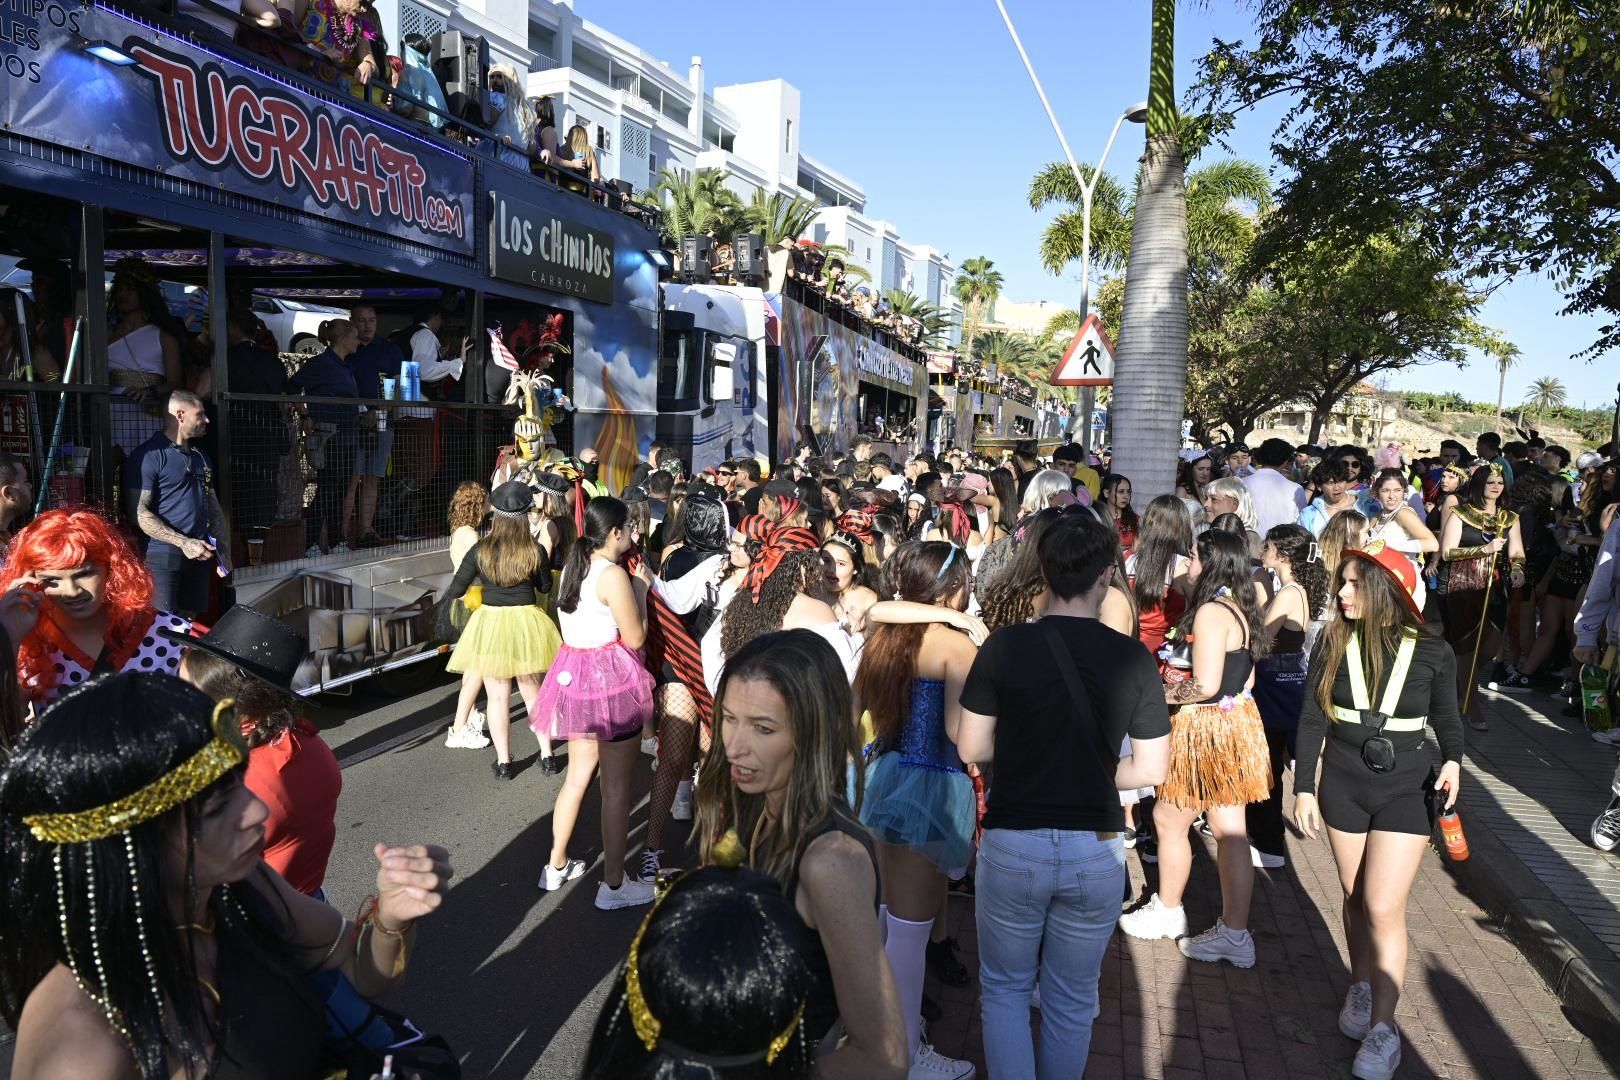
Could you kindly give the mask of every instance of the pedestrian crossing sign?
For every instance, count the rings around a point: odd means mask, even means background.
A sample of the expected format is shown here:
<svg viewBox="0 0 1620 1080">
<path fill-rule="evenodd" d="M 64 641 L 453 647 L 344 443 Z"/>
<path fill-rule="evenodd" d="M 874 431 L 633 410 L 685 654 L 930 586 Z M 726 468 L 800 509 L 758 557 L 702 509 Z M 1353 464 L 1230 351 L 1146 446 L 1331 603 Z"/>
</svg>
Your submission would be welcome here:
<svg viewBox="0 0 1620 1080">
<path fill-rule="evenodd" d="M 1099 315 L 1092 313 L 1085 319 L 1049 378 L 1048 383 L 1055 386 L 1112 386 L 1114 373 L 1114 346 L 1102 326 Z"/>
</svg>

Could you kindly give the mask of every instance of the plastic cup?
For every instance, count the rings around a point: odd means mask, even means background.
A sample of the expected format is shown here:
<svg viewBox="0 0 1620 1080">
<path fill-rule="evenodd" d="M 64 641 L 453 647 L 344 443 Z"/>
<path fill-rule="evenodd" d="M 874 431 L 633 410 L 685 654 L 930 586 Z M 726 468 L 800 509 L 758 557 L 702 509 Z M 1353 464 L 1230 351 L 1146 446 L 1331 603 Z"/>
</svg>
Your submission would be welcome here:
<svg viewBox="0 0 1620 1080">
<path fill-rule="evenodd" d="M 383 400 L 394 400 L 397 392 L 397 383 L 396 379 L 384 376 L 381 380 L 382 387 L 381 391 Z"/>
<path fill-rule="evenodd" d="M 265 542 L 264 538 L 248 538 L 247 543 L 248 564 L 254 566 L 262 565 L 264 560 Z"/>
</svg>

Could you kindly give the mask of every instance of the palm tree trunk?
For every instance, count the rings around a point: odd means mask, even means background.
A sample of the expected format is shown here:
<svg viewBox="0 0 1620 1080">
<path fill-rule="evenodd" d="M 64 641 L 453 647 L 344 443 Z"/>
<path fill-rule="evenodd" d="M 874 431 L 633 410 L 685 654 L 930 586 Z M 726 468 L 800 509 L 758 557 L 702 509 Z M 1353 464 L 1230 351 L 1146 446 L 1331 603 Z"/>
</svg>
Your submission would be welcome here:
<svg viewBox="0 0 1620 1080">
<path fill-rule="evenodd" d="M 1113 471 L 1130 477 L 1140 506 L 1161 494 L 1173 493 L 1185 398 L 1188 339 L 1188 241 L 1184 166 L 1177 130 L 1173 72 L 1175 0 L 1154 0 L 1146 147 L 1139 175 L 1117 358 L 1113 408 Z"/>
<path fill-rule="evenodd" d="M 1505 363 L 1499 363 L 1499 387 L 1498 400 L 1496 406 L 1496 420 L 1499 425 L 1502 418 L 1502 410 L 1505 391 L 1505 382 L 1507 367 Z"/>
</svg>

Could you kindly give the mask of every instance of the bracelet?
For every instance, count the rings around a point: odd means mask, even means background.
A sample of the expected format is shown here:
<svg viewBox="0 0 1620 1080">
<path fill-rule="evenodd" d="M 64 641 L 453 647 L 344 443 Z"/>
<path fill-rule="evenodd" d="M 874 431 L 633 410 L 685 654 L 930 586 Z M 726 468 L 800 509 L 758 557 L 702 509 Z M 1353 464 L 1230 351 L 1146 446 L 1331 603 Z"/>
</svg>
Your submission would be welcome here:
<svg viewBox="0 0 1620 1080">
<path fill-rule="evenodd" d="M 1521 557 L 1512 558 L 1509 563 L 1509 568 L 1511 573 L 1523 573 L 1526 566 L 1526 558 L 1521 556 Z"/>
<path fill-rule="evenodd" d="M 391 930 L 384 926 L 380 918 L 380 903 L 377 896 L 373 895 L 361 903 L 361 914 L 357 919 L 357 930 L 355 940 L 356 963 L 360 962 L 360 948 L 364 930 L 368 927 L 398 941 L 398 948 L 389 980 L 397 979 L 404 973 L 407 964 L 408 946 L 406 935 L 412 924 L 408 924 L 397 930 Z"/>
<path fill-rule="evenodd" d="M 315 967 L 314 971 L 323 971 L 350 930 L 351 924 L 347 918 L 341 918 L 338 932 L 322 959 Z"/>
</svg>

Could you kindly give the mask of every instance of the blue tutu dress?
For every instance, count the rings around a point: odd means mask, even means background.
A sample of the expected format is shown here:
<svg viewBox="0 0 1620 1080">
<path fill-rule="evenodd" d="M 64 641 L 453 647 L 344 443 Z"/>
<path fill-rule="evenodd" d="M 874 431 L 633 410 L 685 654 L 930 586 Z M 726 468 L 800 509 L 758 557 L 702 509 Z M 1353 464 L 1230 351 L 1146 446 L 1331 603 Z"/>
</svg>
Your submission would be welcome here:
<svg viewBox="0 0 1620 1080">
<path fill-rule="evenodd" d="M 898 745 L 879 753 L 867 768 L 866 790 L 860 813 L 861 820 L 881 841 L 913 849 L 947 874 L 968 864 L 976 822 L 976 801 L 972 783 L 944 729 L 944 681 L 917 677 L 912 682 L 910 710 L 899 736 Z"/>
</svg>

